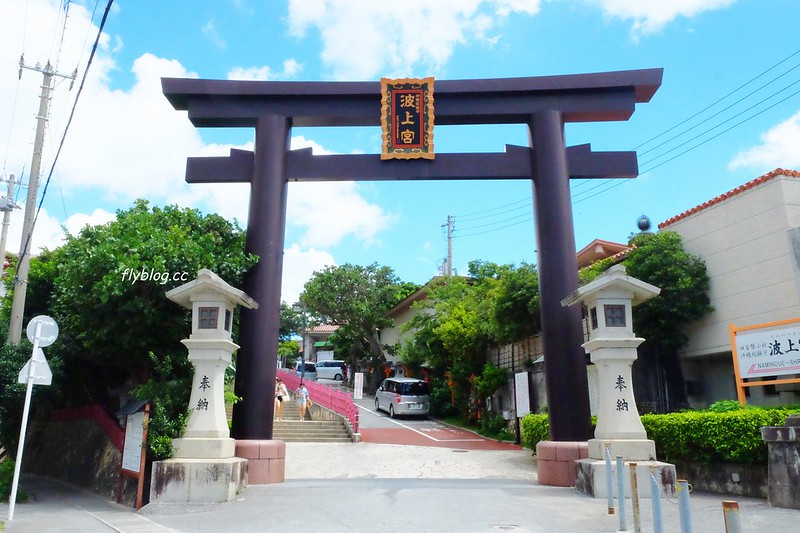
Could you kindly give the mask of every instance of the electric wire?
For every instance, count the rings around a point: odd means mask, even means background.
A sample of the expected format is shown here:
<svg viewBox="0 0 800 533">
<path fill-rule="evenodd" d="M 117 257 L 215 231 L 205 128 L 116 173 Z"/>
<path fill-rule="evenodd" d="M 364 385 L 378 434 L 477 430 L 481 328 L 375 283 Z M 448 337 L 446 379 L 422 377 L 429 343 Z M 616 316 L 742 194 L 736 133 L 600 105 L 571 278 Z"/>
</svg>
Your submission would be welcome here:
<svg viewBox="0 0 800 533">
<path fill-rule="evenodd" d="M 690 116 L 666 130 L 636 146 L 633 150 L 637 150 L 655 140 L 686 123 L 723 101 L 748 85 L 800 53 L 800 48 L 785 58 L 749 80 L 732 91 L 723 96 L 699 111 Z"/>
<path fill-rule="evenodd" d="M 799 94 L 799 90 L 739 121 L 729 127 L 659 163 L 648 166 L 689 144 L 707 135 L 748 112 L 762 105 L 799 83 L 799 79 L 788 84 L 734 115 L 708 128 L 687 140 L 660 153 L 643 162 L 640 174 L 643 174 L 668 163 L 698 148 Z M 667 144 L 686 135 L 691 131 L 711 121 L 779 80 L 800 67 L 798 63 L 719 111 L 657 145 L 641 153 L 640 155 L 650 153 Z M 632 178 L 615 178 L 602 180 L 587 189 L 588 184 L 598 180 L 583 180 L 570 186 L 573 193 L 573 205 L 588 200 L 630 182 Z M 797 50 L 701 110 L 664 131 L 638 145 L 634 151 L 667 134 L 699 116 L 799 54 L 800 50 Z M 473 220 L 482 220 L 515 211 L 514 209 L 482 216 L 474 216 L 496 211 L 524 201 L 531 201 L 531 196 L 520 201 L 472 213 Z M 459 234 L 458 237 L 467 237 L 497 231 L 526 222 L 521 221 L 512 224 L 471 233 Z M 514 218 L 463 228 L 461 230 L 488 228 Z"/>
<path fill-rule="evenodd" d="M 85 69 L 66 125 L 63 133 L 44 186 L 41 198 L 38 204 L 32 225 L 29 232 L 25 237 L 26 241 L 20 253 L 19 263 L 21 263 L 25 254 L 29 248 L 32 237 L 33 229 L 35 226 L 48 190 L 54 171 L 72 121 L 81 95 L 101 37 L 113 0 L 109 0 L 104 13 Z"/>
</svg>

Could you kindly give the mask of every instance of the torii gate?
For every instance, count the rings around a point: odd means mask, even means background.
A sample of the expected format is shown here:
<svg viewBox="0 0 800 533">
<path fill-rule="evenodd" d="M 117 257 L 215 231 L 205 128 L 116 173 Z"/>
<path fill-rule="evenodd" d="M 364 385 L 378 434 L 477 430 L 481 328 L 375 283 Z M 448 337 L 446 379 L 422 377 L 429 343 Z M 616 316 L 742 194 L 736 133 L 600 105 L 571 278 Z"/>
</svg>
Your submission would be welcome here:
<svg viewBox="0 0 800 533">
<path fill-rule="evenodd" d="M 551 439 L 555 441 L 587 441 L 591 436 L 590 413 L 580 308 L 561 306 L 560 301 L 578 288 L 576 251 L 569 184 L 569 178 L 634 178 L 639 174 L 636 152 L 592 152 L 589 145 L 565 147 L 564 123 L 628 120 L 638 103 L 648 103 L 661 84 L 663 68 L 614 72 L 542 77 L 437 81 L 435 89 L 435 121 L 441 125 L 490 124 L 528 124 L 530 147 L 507 146 L 505 153 L 469 153 L 437 154 L 435 159 L 381 160 L 379 155 L 314 155 L 310 149 L 289 151 L 291 126 L 380 126 L 381 90 L 379 82 L 268 82 L 162 78 L 162 91 L 176 110 L 184 110 L 195 127 L 255 127 L 255 152 L 232 150 L 229 157 L 188 157 L 186 179 L 189 183 L 250 182 L 251 188 L 245 250 L 261 258 L 245 277 L 244 290 L 260 304 L 258 310 L 242 310 L 235 393 L 244 399 L 235 405 L 232 433 L 236 439 L 272 439 L 273 388 L 275 380 L 288 181 L 532 179 L 537 236 L 543 343 Z"/>
</svg>

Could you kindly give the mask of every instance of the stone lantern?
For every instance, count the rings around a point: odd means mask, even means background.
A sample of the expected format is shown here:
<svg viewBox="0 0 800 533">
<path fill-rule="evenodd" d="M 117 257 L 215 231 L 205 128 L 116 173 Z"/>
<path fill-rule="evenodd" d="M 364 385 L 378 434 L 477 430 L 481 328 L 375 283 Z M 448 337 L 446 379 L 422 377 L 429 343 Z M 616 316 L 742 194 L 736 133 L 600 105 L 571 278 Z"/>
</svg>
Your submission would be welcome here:
<svg viewBox="0 0 800 533">
<path fill-rule="evenodd" d="M 195 280 L 171 290 L 166 294 L 169 299 L 192 311 L 192 329 L 190 337 L 181 341 L 188 348 L 188 358 L 195 368 L 189 405 L 190 415 L 183 437 L 172 440 L 175 451 L 172 459 L 154 463 L 153 472 L 154 499 L 163 502 L 203 502 L 228 501 L 247 484 L 247 460 L 235 457 L 236 442 L 229 436 L 224 399 L 224 384 L 225 370 L 231 362 L 232 353 L 240 347 L 232 342 L 231 330 L 234 307 L 238 304 L 248 308 L 257 308 L 258 304 L 244 292 L 231 286 L 210 270 L 202 269 Z"/>
<path fill-rule="evenodd" d="M 606 449 L 612 460 L 618 455 L 628 462 L 634 461 L 643 467 L 668 468 L 661 478 L 670 493 L 674 488 L 674 466 L 657 462 L 654 441 L 648 439 L 640 419 L 634 396 L 631 367 L 637 356 L 637 348 L 645 339 L 635 336 L 632 326 L 632 308 L 660 293 L 659 288 L 627 275 L 624 265 L 615 265 L 604 274 L 576 291 L 561 302 L 565 306 L 583 304 L 587 310 L 586 317 L 590 332 L 589 340 L 582 345 L 597 368 L 598 380 L 598 411 L 595 438 L 588 442 L 588 459 L 579 461 L 578 476 L 578 489 L 596 496 L 604 496 L 605 484 L 596 484 L 598 475 L 605 477 Z"/>
</svg>

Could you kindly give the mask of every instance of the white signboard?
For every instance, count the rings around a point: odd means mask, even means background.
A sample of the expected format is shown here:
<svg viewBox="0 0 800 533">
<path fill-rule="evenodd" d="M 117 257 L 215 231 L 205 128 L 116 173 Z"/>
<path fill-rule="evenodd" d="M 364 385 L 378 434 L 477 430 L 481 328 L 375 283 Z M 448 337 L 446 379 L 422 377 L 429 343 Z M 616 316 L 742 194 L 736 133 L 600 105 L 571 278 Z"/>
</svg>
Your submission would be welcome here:
<svg viewBox="0 0 800 533">
<path fill-rule="evenodd" d="M 334 352 L 335 351 L 332 350 L 328 351 L 317 351 L 316 353 L 318 362 L 320 361 L 333 360 L 334 358 Z"/>
<path fill-rule="evenodd" d="M 145 414 L 142 410 L 133 414 L 127 416 L 127 421 L 124 442 L 122 462 L 122 469 L 136 473 L 140 473 L 141 460 L 144 430 Z"/>
<path fill-rule="evenodd" d="M 736 332 L 735 339 L 735 345 L 739 368 L 741 378 L 760 378 L 800 373 L 800 325 L 796 324 L 781 327 L 749 330 Z"/>
<path fill-rule="evenodd" d="M 363 387 L 364 375 L 361 371 L 354 374 L 354 386 L 353 399 L 363 399 Z"/>
<path fill-rule="evenodd" d="M 515 389 L 516 411 L 516 417 L 522 417 L 530 413 L 530 403 L 529 374 L 526 372 L 515 373 Z"/>
</svg>

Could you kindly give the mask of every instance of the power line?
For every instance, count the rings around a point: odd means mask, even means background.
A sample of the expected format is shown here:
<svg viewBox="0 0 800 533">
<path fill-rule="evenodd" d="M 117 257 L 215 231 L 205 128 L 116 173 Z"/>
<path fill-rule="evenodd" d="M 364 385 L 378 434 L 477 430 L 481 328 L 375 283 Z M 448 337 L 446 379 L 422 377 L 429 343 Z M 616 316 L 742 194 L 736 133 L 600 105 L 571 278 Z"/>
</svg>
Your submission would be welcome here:
<svg viewBox="0 0 800 533">
<path fill-rule="evenodd" d="M 642 147 L 657 139 L 696 117 L 708 110 L 751 83 L 776 68 L 796 55 L 800 54 L 800 49 L 799 49 L 788 56 L 735 89 L 706 107 L 680 122 L 668 129 L 636 146 L 633 150 L 637 150 Z"/>
</svg>

